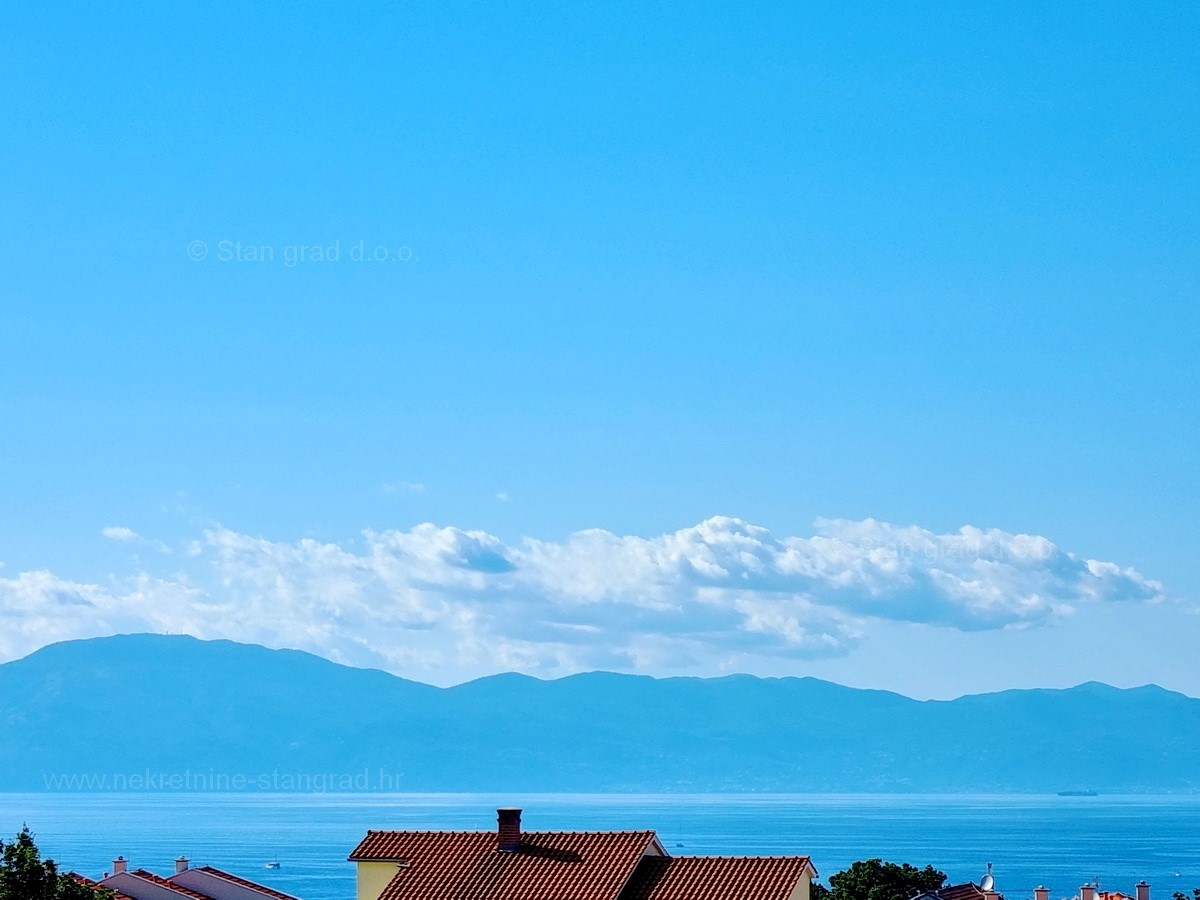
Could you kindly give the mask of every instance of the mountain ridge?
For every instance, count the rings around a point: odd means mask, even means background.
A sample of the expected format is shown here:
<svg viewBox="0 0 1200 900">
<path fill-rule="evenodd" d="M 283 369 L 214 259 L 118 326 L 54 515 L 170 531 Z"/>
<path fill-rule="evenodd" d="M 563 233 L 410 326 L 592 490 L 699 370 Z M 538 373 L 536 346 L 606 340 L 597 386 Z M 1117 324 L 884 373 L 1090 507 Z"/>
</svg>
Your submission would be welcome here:
<svg viewBox="0 0 1200 900">
<path fill-rule="evenodd" d="M 1086 789 L 1108 792 L 1200 791 L 1200 700 L 1153 685 L 1124 689 L 1089 681 L 1075 687 L 1004 691 L 945 700 L 918 700 L 890 691 L 849 687 L 806 676 L 667 677 L 591 672 L 547 680 L 505 672 L 442 688 L 378 670 L 348 667 L 307 652 L 171 635 L 141 634 L 57 643 L 0 666 L 0 790 L 47 790 L 49 775 L 104 775 L 141 771 L 389 773 L 384 788 L 410 791 L 522 791 L 1033 792 Z"/>
<path fill-rule="evenodd" d="M 544 684 L 591 676 L 609 676 L 658 682 L 675 682 L 692 681 L 709 683 L 740 679 L 763 683 L 780 682 L 805 682 L 831 686 L 854 692 L 891 695 L 918 703 L 951 703 L 974 697 L 994 697 L 1009 694 L 1058 693 L 1098 688 L 1121 693 L 1154 690 L 1192 700 L 1200 699 L 1176 690 L 1152 682 L 1126 687 L 1120 687 L 1092 679 L 1064 687 L 1007 688 L 1001 690 L 961 694 L 951 698 L 916 698 L 885 688 L 857 687 L 807 675 L 760 676 L 749 673 L 730 673 L 712 676 L 678 675 L 657 676 L 600 669 L 588 670 L 555 677 L 545 677 L 509 670 L 480 676 L 450 685 L 436 685 L 396 675 L 380 668 L 339 662 L 309 651 L 293 648 L 269 648 L 263 645 L 222 638 L 207 639 L 185 634 L 166 634 L 147 632 L 135 632 L 102 637 L 72 639 L 51 643 L 18 658 L 0 664 L 0 669 L 33 659 L 49 652 L 81 645 L 91 645 L 145 639 L 152 641 L 188 642 L 192 644 L 219 647 L 249 648 L 269 654 L 280 654 L 307 658 L 328 666 L 360 672 L 375 672 L 399 680 L 437 690 L 447 691 L 478 683 L 499 679 L 519 679 Z"/>
</svg>

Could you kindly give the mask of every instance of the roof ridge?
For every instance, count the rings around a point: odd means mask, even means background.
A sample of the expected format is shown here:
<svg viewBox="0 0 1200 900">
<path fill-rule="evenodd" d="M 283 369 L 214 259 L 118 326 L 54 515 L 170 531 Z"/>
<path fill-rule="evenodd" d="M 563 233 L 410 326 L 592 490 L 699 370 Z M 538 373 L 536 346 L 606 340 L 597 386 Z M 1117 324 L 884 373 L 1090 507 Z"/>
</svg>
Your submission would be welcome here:
<svg viewBox="0 0 1200 900">
<path fill-rule="evenodd" d="M 736 854 L 732 855 L 718 854 L 681 854 L 667 857 L 674 860 L 695 859 L 744 860 L 811 860 L 811 855 L 805 854 Z"/>
<path fill-rule="evenodd" d="M 408 857 L 413 849 L 430 842 L 441 844 L 459 844 L 475 853 L 496 848 L 496 831 L 395 830 L 391 831 L 370 831 L 348 856 L 351 861 L 394 859 Z M 522 847 L 534 850 L 563 849 L 560 845 L 646 845 L 659 839 L 652 829 L 608 831 L 581 830 L 569 831 L 524 831 L 521 836 Z"/>
<path fill-rule="evenodd" d="M 367 834 L 484 834 L 496 837 L 496 829 L 470 828 L 466 829 L 446 828 L 367 828 Z M 522 829 L 521 835 L 534 834 L 657 834 L 653 828 L 616 828 L 603 830 L 592 828 L 546 828 L 537 830 Z"/>
</svg>

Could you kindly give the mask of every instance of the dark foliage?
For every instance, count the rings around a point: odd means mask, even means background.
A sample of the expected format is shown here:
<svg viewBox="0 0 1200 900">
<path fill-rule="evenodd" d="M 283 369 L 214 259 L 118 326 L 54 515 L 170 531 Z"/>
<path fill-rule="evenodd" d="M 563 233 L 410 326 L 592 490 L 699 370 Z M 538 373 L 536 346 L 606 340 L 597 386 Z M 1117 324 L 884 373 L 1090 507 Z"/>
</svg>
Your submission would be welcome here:
<svg viewBox="0 0 1200 900">
<path fill-rule="evenodd" d="M 812 900 L 909 900 L 919 894 L 940 888 L 946 880 L 946 874 L 930 866 L 920 869 L 907 863 L 896 864 L 876 858 L 853 863 L 849 868 L 830 877 L 828 888 L 818 884 L 813 885 Z"/>
<path fill-rule="evenodd" d="M 110 892 L 96 891 L 59 872 L 56 863 L 51 859 L 42 860 L 32 834 L 27 826 L 9 843 L 0 842 L 0 900 L 98 900 L 112 897 Z"/>
</svg>

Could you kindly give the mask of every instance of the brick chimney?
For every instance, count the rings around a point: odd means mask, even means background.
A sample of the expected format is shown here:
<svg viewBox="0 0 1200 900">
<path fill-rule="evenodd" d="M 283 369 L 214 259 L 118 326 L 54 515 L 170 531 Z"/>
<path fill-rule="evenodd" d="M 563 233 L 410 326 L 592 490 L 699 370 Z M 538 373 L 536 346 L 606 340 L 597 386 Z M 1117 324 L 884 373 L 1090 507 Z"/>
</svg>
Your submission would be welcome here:
<svg viewBox="0 0 1200 900">
<path fill-rule="evenodd" d="M 175 860 L 175 874 L 177 875 L 187 871 L 189 864 L 189 860 L 185 857 L 181 856 Z"/>
<path fill-rule="evenodd" d="M 1150 900 L 1150 886 L 1144 879 L 1136 885 L 1136 900 Z"/>
<path fill-rule="evenodd" d="M 497 850 L 505 852 L 514 852 L 520 850 L 521 838 L 521 818 L 522 810 L 518 808 L 499 808 L 498 812 L 498 841 Z"/>
<path fill-rule="evenodd" d="M 1080 889 L 1080 900 L 1096 900 L 1096 887 L 1091 884 L 1084 884 Z"/>
<path fill-rule="evenodd" d="M 1034 891 L 1034 900 L 1049 900 L 1049 889 L 1044 886 L 1039 885 Z"/>
<path fill-rule="evenodd" d="M 113 875 L 123 874 L 127 872 L 128 862 L 123 856 L 119 856 L 114 860 L 113 867 Z"/>
</svg>

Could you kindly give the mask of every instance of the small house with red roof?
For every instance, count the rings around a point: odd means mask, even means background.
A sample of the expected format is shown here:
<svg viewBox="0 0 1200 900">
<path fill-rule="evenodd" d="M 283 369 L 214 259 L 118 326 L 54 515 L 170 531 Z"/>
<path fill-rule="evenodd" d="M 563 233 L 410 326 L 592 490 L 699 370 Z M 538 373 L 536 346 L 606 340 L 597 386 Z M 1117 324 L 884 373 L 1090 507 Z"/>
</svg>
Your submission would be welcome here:
<svg viewBox="0 0 1200 900">
<path fill-rule="evenodd" d="M 499 809 L 497 831 L 369 831 L 348 858 L 357 865 L 357 900 L 809 900 L 811 881 L 817 874 L 808 856 L 748 857 L 702 856 L 671 856 L 653 831 L 522 831 L 520 809 Z"/>
</svg>

